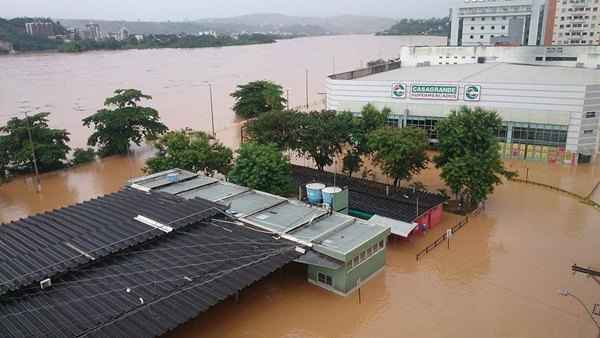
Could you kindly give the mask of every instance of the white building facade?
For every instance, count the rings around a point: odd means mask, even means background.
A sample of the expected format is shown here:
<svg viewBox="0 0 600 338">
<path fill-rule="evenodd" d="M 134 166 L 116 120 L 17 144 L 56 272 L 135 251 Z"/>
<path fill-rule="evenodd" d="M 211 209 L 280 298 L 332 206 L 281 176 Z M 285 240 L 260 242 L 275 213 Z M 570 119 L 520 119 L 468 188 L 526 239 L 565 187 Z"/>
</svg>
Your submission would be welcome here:
<svg viewBox="0 0 600 338">
<path fill-rule="evenodd" d="M 389 107 L 392 112 L 390 124 L 400 127 L 411 126 L 425 129 L 433 143 L 437 142 L 436 123 L 463 105 L 474 107 L 478 106 L 498 112 L 505 124 L 498 136 L 504 157 L 575 164 L 595 159 L 599 150 L 600 84 L 600 70 L 496 63 L 492 64 L 473 64 L 418 67 L 404 67 L 360 77 L 350 78 L 345 74 L 333 75 L 327 81 L 327 109 L 358 113 L 368 102 L 379 108 Z"/>
<path fill-rule="evenodd" d="M 400 57 L 403 66 L 413 67 L 427 65 L 467 64 L 482 63 L 495 63 L 500 62 L 552 66 L 576 67 L 596 69 L 600 68 L 600 46 L 554 46 L 550 47 L 538 46 L 504 47 L 481 46 L 467 47 L 413 47 L 405 46 L 400 49 Z"/>
<path fill-rule="evenodd" d="M 543 41 L 545 16 L 544 9 L 546 3 L 542 0 L 465 0 L 465 4 L 451 9 L 451 33 L 449 41 L 449 46 L 487 46 L 502 43 L 514 45 L 540 45 Z"/>
<path fill-rule="evenodd" d="M 555 17 L 552 41 L 553 45 L 596 45 L 600 44 L 600 0 L 552 0 L 556 2 L 556 15 Z"/>
</svg>

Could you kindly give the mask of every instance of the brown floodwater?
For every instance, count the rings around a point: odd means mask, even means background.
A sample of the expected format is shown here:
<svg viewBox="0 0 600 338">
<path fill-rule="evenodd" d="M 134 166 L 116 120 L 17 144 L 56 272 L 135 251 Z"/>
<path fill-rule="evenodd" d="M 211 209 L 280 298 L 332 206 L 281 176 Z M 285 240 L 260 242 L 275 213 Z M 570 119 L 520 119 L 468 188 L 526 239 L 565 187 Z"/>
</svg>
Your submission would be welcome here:
<svg viewBox="0 0 600 338">
<path fill-rule="evenodd" d="M 569 272 L 572 263 L 600 269 L 600 212 L 563 194 L 519 183 L 507 183 L 497 189 L 488 202 L 485 212 L 475 218 L 452 238 L 450 251 L 444 244 L 416 263 L 415 254 L 459 220 L 458 216 L 445 213 L 443 223 L 425 235 L 406 241 L 392 239 L 388 247 L 386 269 L 363 287 L 361 305 L 356 294 L 343 298 L 307 283 L 303 266 L 292 264 L 243 291 L 239 301 L 228 300 L 170 333 L 169 337 L 258 337 L 576 337 L 595 337 L 596 331 L 582 308 L 572 299 L 559 296 L 556 290 L 566 287 L 590 305 L 600 302 L 600 288 L 593 280 Z M 80 118 L 99 108 L 104 97 L 117 87 L 138 87 L 155 96 L 153 102 L 170 128 L 192 127 L 209 130 L 206 81 L 214 82 L 218 138 L 231 147 L 238 147 L 240 140 L 240 128 L 229 108 L 232 102 L 228 95 L 238 83 L 265 78 L 276 80 L 289 89 L 293 106 L 304 102 L 304 68 L 311 69 L 310 85 L 312 96 L 324 89 L 324 78 L 332 69 L 335 54 L 337 70 L 351 69 L 370 59 L 394 56 L 401 44 L 428 44 L 420 38 L 385 38 L 362 36 L 348 36 L 289 40 L 266 46 L 248 46 L 217 49 L 98 52 L 75 55 L 30 55 L 0 58 L 0 124 L 4 114 L 37 107 L 52 111 L 52 125 L 73 132 L 72 146 L 82 146 L 90 132 L 80 126 Z M 118 190 L 130 178 L 141 174 L 144 160 L 153 154 L 150 146 L 135 148 L 130 156 L 110 158 L 72 169 L 42 175 L 43 191 L 36 195 L 31 178 L 20 178 L 0 186 L 0 223 L 78 202 Z M 575 167 L 537 162 L 507 161 L 507 165 L 524 177 L 529 167 L 529 179 L 559 186 L 586 196 L 600 179 L 600 163 Z M 416 178 L 432 190 L 444 187 L 437 170 L 431 167 Z M 386 182 L 385 178 L 375 169 L 370 177 Z M 295 159 L 296 163 L 311 165 L 309 160 Z M 330 169 L 341 170 L 339 162 Z M 593 196 L 600 200 L 599 191 Z"/>
</svg>

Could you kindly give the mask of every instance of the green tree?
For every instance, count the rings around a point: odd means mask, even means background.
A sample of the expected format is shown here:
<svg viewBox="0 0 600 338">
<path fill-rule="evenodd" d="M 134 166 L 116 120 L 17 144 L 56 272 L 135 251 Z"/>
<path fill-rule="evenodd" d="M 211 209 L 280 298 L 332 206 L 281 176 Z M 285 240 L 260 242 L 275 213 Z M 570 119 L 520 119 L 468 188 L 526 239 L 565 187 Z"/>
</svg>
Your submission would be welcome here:
<svg viewBox="0 0 600 338">
<path fill-rule="evenodd" d="M 439 154 L 434 159 L 436 166 L 441 169 L 441 176 L 449 187 L 461 200 L 473 205 L 486 199 L 487 196 L 493 192 L 495 186 L 501 184 L 503 177 L 510 178 L 516 174 L 505 169 L 502 162 L 496 137 L 502 125 L 502 121 L 496 112 L 485 110 L 479 107 L 473 109 L 462 107 L 457 111 L 453 111 L 448 118 L 439 122 L 437 126 L 437 130 L 439 141 Z"/>
<path fill-rule="evenodd" d="M 310 157 L 316 164 L 319 171 L 323 171 L 325 166 L 333 164 L 334 158 L 341 153 L 345 144 L 350 140 L 351 121 L 346 113 L 338 115 L 333 111 L 314 111 L 303 115 L 300 132 L 299 133 L 299 142 L 297 150 L 301 155 Z"/>
<path fill-rule="evenodd" d="M 73 159 L 71 160 L 71 164 L 72 166 L 76 166 L 94 161 L 96 158 L 96 151 L 92 148 L 82 149 L 84 148 L 75 148 L 73 152 Z"/>
<path fill-rule="evenodd" d="M 83 126 L 92 127 L 96 130 L 88 139 L 88 145 L 100 147 L 99 154 L 102 156 L 108 156 L 118 154 L 124 154 L 128 152 L 131 142 L 140 145 L 144 138 L 154 138 L 166 132 L 168 129 L 165 125 L 161 123 L 158 111 L 152 108 L 137 105 L 143 100 L 149 100 L 153 97 L 143 94 L 140 90 L 134 89 L 117 89 L 113 97 L 107 98 L 104 103 L 106 108 L 100 110 L 95 114 L 83 119 Z"/>
<path fill-rule="evenodd" d="M 236 100 L 233 109 L 239 116 L 246 118 L 253 118 L 263 113 L 275 110 L 283 110 L 287 102 L 283 95 L 283 91 L 281 86 L 272 82 L 263 80 L 248 83 L 244 85 L 239 85 L 236 91 L 230 95 Z"/>
<path fill-rule="evenodd" d="M 208 175 L 212 175 L 217 172 L 226 175 L 230 170 L 232 165 L 233 153 L 231 150 L 207 134 L 201 131 L 195 132 L 187 130 L 169 132 L 159 138 L 155 145 L 158 151 L 156 156 L 148 160 L 144 169 L 148 173 L 153 173 L 176 168 L 188 170 L 194 172 L 202 172 Z"/>
<path fill-rule="evenodd" d="M 37 160 L 38 169 L 43 172 L 59 169 L 65 167 L 66 158 L 71 148 L 66 143 L 70 141 L 69 134 L 66 130 L 50 128 L 48 124 L 48 117 L 51 113 L 38 113 L 28 118 L 13 118 L 9 120 L 5 126 L 0 127 L 0 167 L 0 176 L 6 176 L 6 170 L 10 173 L 29 172 L 33 172 L 34 168 L 32 157 L 32 148 L 28 133 L 28 125 L 31 132 L 31 136 Z"/>
<path fill-rule="evenodd" d="M 267 145 L 250 142 L 242 145 L 237 152 L 238 153 L 233 170 L 229 173 L 229 178 L 231 182 L 262 191 L 278 195 L 287 195 L 292 189 L 291 170 L 288 158 L 283 156 L 277 147 L 273 144 Z"/>
<path fill-rule="evenodd" d="M 266 112 L 260 115 L 255 119 L 248 122 L 247 126 L 247 130 L 250 137 L 254 142 L 262 144 L 275 144 L 281 150 L 294 149 L 298 147 L 298 142 L 302 121 L 302 113 L 296 111 L 288 110 L 279 111 L 275 110 L 274 111 Z"/>
<path fill-rule="evenodd" d="M 360 116 L 351 117 L 353 114 L 346 112 L 340 114 L 349 114 L 352 124 L 350 130 L 351 134 L 350 141 L 350 145 L 343 160 L 344 165 L 343 170 L 347 175 L 351 177 L 353 173 L 359 171 L 363 162 L 362 157 L 369 154 L 371 152 L 368 145 L 369 134 L 373 131 L 384 127 L 391 111 L 387 107 L 380 111 L 370 103 L 363 107 Z"/>
<path fill-rule="evenodd" d="M 373 157 L 376 164 L 382 169 L 383 173 L 394 179 L 394 186 L 398 187 L 401 180 L 409 179 L 427 167 L 428 158 L 426 152 L 428 145 L 427 138 L 423 130 L 415 128 L 391 128 L 387 127 L 376 130 L 369 135 L 369 147 L 373 152 Z"/>
</svg>

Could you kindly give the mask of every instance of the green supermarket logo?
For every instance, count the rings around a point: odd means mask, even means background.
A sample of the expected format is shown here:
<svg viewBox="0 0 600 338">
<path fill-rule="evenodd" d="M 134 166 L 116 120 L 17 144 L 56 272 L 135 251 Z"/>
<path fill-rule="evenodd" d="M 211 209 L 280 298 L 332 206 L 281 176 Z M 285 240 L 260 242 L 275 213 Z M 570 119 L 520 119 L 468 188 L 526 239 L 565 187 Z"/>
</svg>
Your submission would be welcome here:
<svg viewBox="0 0 600 338">
<path fill-rule="evenodd" d="M 407 90 L 407 85 L 403 83 L 394 83 L 392 86 L 392 96 L 395 98 L 406 98 Z"/>
<path fill-rule="evenodd" d="M 466 87 L 465 85 L 464 96 L 464 100 L 467 101 L 480 101 L 481 95 L 481 86 L 479 85 L 467 85 Z"/>
</svg>

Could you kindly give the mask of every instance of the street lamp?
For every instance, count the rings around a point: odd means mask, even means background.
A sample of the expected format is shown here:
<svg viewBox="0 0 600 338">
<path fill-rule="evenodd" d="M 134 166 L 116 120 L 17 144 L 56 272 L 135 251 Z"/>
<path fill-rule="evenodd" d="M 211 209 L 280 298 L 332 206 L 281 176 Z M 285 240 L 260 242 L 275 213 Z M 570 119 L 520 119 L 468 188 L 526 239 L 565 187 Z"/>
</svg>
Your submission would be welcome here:
<svg viewBox="0 0 600 338">
<path fill-rule="evenodd" d="M 565 297 L 569 296 L 576 300 L 585 310 L 590 317 L 590 318 L 593 322 L 598 330 L 599 330 L 598 337 L 600 338 L 600 325 L 595 319 L 593 314 L 588 308 L 585 304 L 580 298 L 573 294 L 567 289 L 560 289 L 559 291 L 558 289 L 558 294 Z"/>
<path fill-rule="evenodd" d="M 208 85 L 209 91 L 210 108 L 211 118 L 212 136 L 215 137 L 216 137 L 214 122 L 214 115 L 213 100 L 213 96 L 212 83 L 211 83 L 208 81 L 203 81 Z"/>
</svg>

